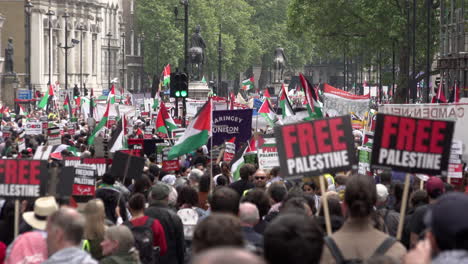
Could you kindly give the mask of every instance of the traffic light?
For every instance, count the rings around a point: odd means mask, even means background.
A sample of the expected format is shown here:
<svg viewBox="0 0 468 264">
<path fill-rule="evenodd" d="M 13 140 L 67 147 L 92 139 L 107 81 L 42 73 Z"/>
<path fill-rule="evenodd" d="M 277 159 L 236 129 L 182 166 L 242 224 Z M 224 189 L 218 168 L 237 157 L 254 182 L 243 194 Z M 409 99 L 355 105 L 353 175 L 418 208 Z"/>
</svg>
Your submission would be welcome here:
<svg viewBox="0 0 468 264">
<path fill-rule="evenodd" d="M 176 92 L 177 84 L 176 86 L 177 80 L 177 78 L 179 73 L 177 72 L 175 73 L 171 73 L 170 76 L 170 97 L 175 98 L 176 96 Z"/>
<path fill-rule="evenodd" d="M 77 87 L 76 83 L 73 89 L 73 96 L 75 97 L 79 97 L 80 95 L 78 85 Z"/>
<path fill-rule="evenodd" d="M 188 96 L 188 86 L 189 82 L 188 79 L 188 75 L 185 73 L 181 73 L 180 76 L 179 83 L 179 87 L 178 89 L 180 93 L 180 95 L 179 97 L 183 98 L 187 98 Z"/>
<path fill-rule="evenodd" d="M 83 84 L 83 89 L 84 87 L 83 92 L 84 90 L 84 96 L 88 96 L 88 89 L 86 88 L 86 84 Z"/>
</svg>

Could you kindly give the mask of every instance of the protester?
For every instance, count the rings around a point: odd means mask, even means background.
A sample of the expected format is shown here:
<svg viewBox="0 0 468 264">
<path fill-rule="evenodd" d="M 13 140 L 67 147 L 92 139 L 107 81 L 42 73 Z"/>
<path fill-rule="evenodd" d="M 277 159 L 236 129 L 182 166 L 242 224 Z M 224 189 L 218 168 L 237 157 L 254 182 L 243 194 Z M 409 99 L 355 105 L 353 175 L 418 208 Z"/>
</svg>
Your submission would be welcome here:
<svg viewBox="0 0 468 264">
<path fill-rule="evenodd" d="M 195 255 L 192 261 L 192 264 L 237 264 L 241 263 L 250 264 L 266 264 L 264 260 L 248 251 L 239 248 L 231 247 L 217 247 L 217 248 L 206 250 L 199 254 Z"/>
<path fill-rule="evenodd" d="M 266 193 L 266 192 L 260 189 L 254 188 L 256 189 L 252 189 L 246 193 L 246 195 L 242 197 L 241 202 L 249 202 L 255 205 L 259 212 L 259 220 L 254 226 L 254 230 L 262 235 L 268 223 L 267 222 L 264 218 L 268 213 L 270 209 L 271 205 L 270 204 L 270 199 Z"/>
<path fill-rule="evenodd" d="M 196 190 L 192 187 L 188 186 L 185 186 L 181 188 L 180 192 L 178 192 L 177 204 L 177 208 L 182 209 L 192 209 L 197 213 L 199 218 L 201 218 L 206 214 L 205 210 L 201 209 L 202 208 L 197 207 L 199 203 L 198 198 L 198 194 Z"/>
<path fill-rule="evenodd" d="M 239 172 L 240 176 L 240 180 L 236 181 L 229 185 L 229 187 L 235 190 L 239 195 L 240 196 L 242 196 L 246 190 L 250 189 L 255 187 L 253 183 L 252 182 L 252 177 L 256 170 L 255 166 L 251 164 L 246 164 L 241 167 Z"/>
<path fill-rule="evenodd" d="M 184 240 L 183 225 L 180 218 L 168 205 L 171 188 L 163 183 L 157 183 L 152 186 L 149 197 L 149 206 L 145 211 L 145 215 L 153 218 L 159 220 L 165 232 L 167 247 L 167 255 L 161 256 L 160 260 L 162 263 L 179 264 L 184 263 Z"/>
<path fill-rule="evenodd" d="M 139 260 L 138 253 L 134 246 L 135 241 L 132 233 L 128 227 L 124 225 L 114 226 L 107 229 L 105 234 L 104 239 L 101 243 L 102 249 L 105 256 L 100 262 L 100 264 L 118 264 L 122 263 L 131 264 L 140 264 Z"/>
<path fill-rule="evenodd" d="M 302 186 L 302 191 L 306 194 L 313 195 L 315 199 L 315 207 L 318 211 L 320 208 L 320 196 L 317 195 L 318 188 L 314 181 L 309 181 L 311 182 L 305 182 Z"/>
<path fill-rule="evenodd" d="M 200 180 L 203 175 L 203 171 L 202 171 L 198 169 L 192 169 L 188 177 L 190 185 L 191 186 L 197 190 L 199 189 L 199 186 Z"/>
<path fill-rule="evenodd" d="M 199 187 L 198 192 L 198 198 L 199 204 L 198 202 L 198 207 L 204 209 L 202 210 L 207 210 L 208 208 L 208 194 L 210 190 L 211 180 L 211 178 L 209 174 L 204 174 L 200 179 Z"/>
<path fill-rule="evenodd" d="M 46 238 L 47 236 L 47 232 L 45 232 L 47 221 L 47 217 L 51 215 L 58 210 L 58 206 L 54 197 L 51 196 L 43 197 L 37 199 L 34 204 L 34 212 L 27 212 L 23 213 L 23 219 L 34 229 L 32 231 L 24 233 L 17 237 L 10 245 L 7 251 L 5 264 L 27 263 L 32 264 L 41 263 L 47 259 L 48 255 Z"/>
<path fill-rule="evenodd" d="M 270 264 L 282 264 L 286 263 L 305 264 L 310 264 L 319 263 L 322 252 L 323 240 L 323 234 L 320 228 L 311 217 L 301 214 L 296 214 L 286 213 L 275 218 L 265 231 L 264 236 L 264 254 L 266 261 Z"/>
<path fill-rule="evenodd" d="M 341 251 L 341 255 L 345 260 L 358 259 L 365 260 L 369 258 L 379 249 L 381 255 L 385 255 L 393 257 L 400 260 L 406 252 L 404 246 L 384 233 L 372 228 L 371 223 L 371 214 L 373 213 L 374 207 L 377 201 L 377 197 L 375 185 L 371 177 L 360 175 L 354 175 L 347 179 L 344 201 L 348 210 L 349 215 L 340 229 L 329 237 L 325 238 L 326 245 L 323 248 L 321 263 L 341 263 L 342 260 L 336 258 Z"/>
<path fill-rule="evenodd" d="M 236 247 L 244 247 L 245 244 L 241 227 L 241 224 L 238 218 L 230 214 L 218 213 L 213 213 L 204 219 L 196 226 L 193 237 L 192 250 L 193 254 L 198 254 L 203 251 L 217 247 L 227 246 Z"/>
<path fill-rule="evenodd" d="M 137 193 L 132 195 L 128 204 L 132 218 L 128 221 L 124 223 L 132 232 L 136 241 L 136 248 L 140 253 L 139 255 L 142 263 L 153 263 L 160 255 L 163 256 L 167 253 L 167 246 L 165 233 L 160 221 L 144 215 L 144 213 L 146 200 L 142 193 Z"/>
<path fill-rule="evenodd" d="M 84 232 L 85 219 L 81 214 L 74 209 L 68 208 L 61 208 L 48 217 L 46 230 L 47 232 L 47 246 L 49 258 L 43 262 L 44 264 L 67 263 L 72 264 L 76 263 L 87 264 L 92 264 L 97 263 L 89 254 L 80 248 L 80 246 Z"/>
<path fill-rule="evenodd" d="M 239 207 L 239 218 L 241 222 L 242 230 L 244 237 L 248 244 L 252 246 L 256 250 L 262 249 L 263 245 L 263 236 L 255 231 L 253 227 L 259 222 L 260 218 L 259 212 L 255 204 L 248 202 L 242 202 Z"/>
<path fill-rule="evenodd" d="M 233 215 L 237 216 L 239 211 L 239 203 L 240 199 L 239 195 L 235 191 L 230 188 L 226 187 L 222 187 L 215 190 L 212 195 L 211 199 L 209 201 L 211 212 L 224 213 L 229 213 Z"/>
<path fill-rule="evenodd" d="M 327 193 L 325 194 L 328 204 L 328 208 L 330 217 L 330 221 L 332 230 L 332 232 L 335 232 L 341 228 L 344 222 L 344 219 L 339 197 L 337 194 Z M 318 215 L 316 218 L 316 220 L 320 227 L 324 230 L 326 230 L 325 218 L 324 213 L 324 208 L 321 204 L 320 209 Z M 323 199 L 321 201 L 323 204 Z"/>
<path fill-rule="evenodd" d="M 104 238 L 105 228 L 106 230 L 105 221 L 105 212 L 104 203 L 99 199 L 92 199 L 85 204 L 84 211 L 85 221 L 86 219 L 84 230 L 84 243 L 83 248 L 89 252 L 94 259 L 99 260 L 103 257 L 102 252 L 101 243 Z"/>
<path fill-rule="evenodd" d="M 125 197 L 121 190 L 117 187 L 113 185 L 117 183 L 114 176 L 109 173 L 105 173 L 102 178 L 102 183 L 98 187 L 96 191 L 95 196 L 103 201 L 105 208 L 106 218 L 111 221 L 115 224 L 117 221 L 118 216 L 117 216 L 115 208 L 118 206 L 120 210 L 120 214 L 124 222 L 128 219 L 126 212 L 125 201 Z"/>
<path fill-rule="evenodd" d="M 387 230 L 389 235 L 396 237 L 397 231 L 400 215 L 399 213 L 387 207 L 388 198 L 389 194 L 386 186 L 382 184 L 376 184 L 377 198 L 377 204 L 376 202 L 377 213 L 382 217 Z"/>
<path fill-rule="evenodd" d="M 266 214 L 265 219 L 268 223 L 269 222 L 275 218 L 278 213 L 283 201 L 286 197 L 288 192 L 283 182 L 274 182 L 267 188 L 267 193 L 269 197 L 271 206 L 269 210 L 267 216 Z"/>
<path fill-rule="evenodd" d="M 266 190 L 267 179 L 267 175 L 265 171 L 260 169 L 256 171 L 253 176 L 253 183 L 256 189 Z M 245 195 L 245 192 L 244 193 Z"/>
</svg>

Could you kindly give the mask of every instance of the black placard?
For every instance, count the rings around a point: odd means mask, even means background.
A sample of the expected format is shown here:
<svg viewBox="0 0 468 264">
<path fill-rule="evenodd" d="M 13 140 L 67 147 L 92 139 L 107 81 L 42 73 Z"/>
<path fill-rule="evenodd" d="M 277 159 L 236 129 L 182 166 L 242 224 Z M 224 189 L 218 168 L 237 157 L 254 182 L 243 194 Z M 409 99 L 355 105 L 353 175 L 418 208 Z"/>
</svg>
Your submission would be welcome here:
<svg viewBox="0 0 468 264">
<path fill-rule="evenodd" d="M 445 175 L 448 167 L 448 163 L 455 122 L 449 121 L 422 119 L 383 114 L 378 113 L 377 120 L 372 151 L 371 164 L 372 168 L 391 168 L 397 171 L 413 173 L 422 173 L 432 175 Z"/>
<path fill-rule="evenodd" d="M 309 176 L 317 176 L 326 173 L 331 173 L 350 170 L 356 168 L 357 162 L 357 158 L 355 152 L 350 116 L 337 117 L 290 124 L 275 127 L 275 133 L 281 170 L 281 176 L 286 177 Z"/>
<path fill-rule="evenodd" d="M 45 195 L 48 184 L 47 162 L 39 160 L 26 160 L 2 159 L 0 162 L 0 197 L 13 197 L 17 198 L 26 197 L 39 197 Z"/>
</svg>

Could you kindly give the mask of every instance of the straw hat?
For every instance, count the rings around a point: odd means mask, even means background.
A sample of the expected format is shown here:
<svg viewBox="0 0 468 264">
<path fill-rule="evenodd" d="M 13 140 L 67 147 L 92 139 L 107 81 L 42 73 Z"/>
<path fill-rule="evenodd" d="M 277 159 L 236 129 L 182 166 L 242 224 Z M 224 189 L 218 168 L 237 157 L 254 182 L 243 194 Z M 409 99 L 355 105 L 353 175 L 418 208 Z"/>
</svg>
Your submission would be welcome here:
<svg viewBox="0 0 468 264">
<path fill-rule="evenodd" d="M 53 196 L 49 196 L 45 197 L 38 198 L 35 202 L 34 207 L 34 212 L 27 212 L 23 213 L 23 220 L 31 226 L 36 229 L 45 230 L 47 221 L 47 217 L 53 213 L 58 210 L 58 206 Z"/>
</svg>

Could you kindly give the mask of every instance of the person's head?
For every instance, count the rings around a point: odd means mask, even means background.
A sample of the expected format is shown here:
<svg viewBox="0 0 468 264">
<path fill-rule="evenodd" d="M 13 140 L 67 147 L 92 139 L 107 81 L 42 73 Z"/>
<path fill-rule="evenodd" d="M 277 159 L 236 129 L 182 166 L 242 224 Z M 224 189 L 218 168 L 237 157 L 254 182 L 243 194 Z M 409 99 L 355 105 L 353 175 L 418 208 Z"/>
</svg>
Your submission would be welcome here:
<svg viewBox="0 0 468 264">
<path fill-rule="evenodd" d="M 280 208 L 280 214 L 285 214 L 289 213 L 302 214 L 310 216 L 314 215 L 313 214 L 312 210 L 308 204 L 307 200 L 305 200 L 305 198 L 299 196 L 295 196 L 295 197 L 288 198 L 285 200 Z"/>
<path fill-rule="evenodd" d="M 268 263 L 273 264 L 295 263 L 296 264 L 308 264 L 319 263 L 321 256 L 323 244 L 323 233 L 312 217 L 300 214 L 290 214 L 288 213 L 277 217 L 268 225 L 264 233 L 264 256 Z"/>
<path fill-rule="evenodd" d="M 115 182 L 115 177 L 109 173 L 104 173 L 104 175 L 102 177 L 102 182 L 109 185 L 113 185 Z"/>
<path fill-rule="evenodd" d="M 84 234 L 85 239 L 102 239 L 104 236 L 105 226 L 104 221 L 105 223 L 105 207 L 103 201 L 100 199 L 92 199 L 85 204 L 84 211 L 85 221 L 86 219 Z"/>
<path fill-rule="evenodd" d="M 32 200 L 28 202 L 27 200 L 23 201 L 26 205 L 23 211 L 26 211 L 22 215 L 25 222 L 29 225 L 35 229 L 42 230 L 46 230 L 47 217 L 49 216 L 58 210 L 58 205 L 55 198 L 52 196 L 38 198 L 33 204 Z"/>
<path fill-rule="evenodd" d="M 228 162 L 224 161 L 221 164 L 221 172 L 224 173 L 230 173 L 230 166 Z"/>
<path fill-rule="evenodd" d="M 255 165 L 248 163 L 244 165 L 240 168 L 240 169 L 239 173 L 242 180 L 247 180 L 251 181 L 252 180 L 252 176 L 256 171 Z"/>
<path fill-rule="evenodd" d="M 468 196 L 462 193 L 452 192 L 440 197 L 434 204 L 426 215 L 425 221 L 430 230 L 427 234 L 427 237 L 431 243 L 434 252 L 453 250 L 468 250 L 468 211 L 465 209 L 468 208 Z"/>
<path fill-rule="evenodd" d="M 240 204 L 239 209 L 239 218 L 243 226 L 253 227 L 254 226 L 259 222 L 260 218 L 259 212 L 255 204 L 248 202 L 244 202 Z"/>
<path fill-rule="evenodd" d="M 369 216 L 373 212 L 373 208 L 377 200 L 376 188 L 372 178 L 368 176 L 362 175 L 353 175 L 349 177 L 346 185 L 345 196 L 345 203 L 348 209 L 351 218 L 364 218 Z"/>
<path fill-rule="evenodd" d="M 181 188 L 180 192 L 178 192 L 177 203 L 179 207 L 185 204 L 185 205 L 189 205 L 190 207 L 197 206 L 198 204 L 198 194 L 196 190 L 192 187 L 188 186 L 185 186 Z"/>
<path fill-rule="evenodd" d="M 253 176 L 253 182 L 256 188 L 265 189 L 267 182 L 267 175 L 264 170 L 259 169 L 259 170 L 256 171 Z"/>
<path fill-rule="evenodd" d="M 79 212 L 74 209 L 70 208 L 61 208 L 48 217 L 46 229 L 47 235 L 47 239 L 48 255 L 50 256 L 62 249 L 66 248 L 79 246 L 83 237 L 85 223 L 85 219 Z"/>
<path fill-rule="evenodd" d="M 197 254 L 193 257 L 192 264 L 237 264 L 241 263 L 256 264 L 266 264 L 263 259 L 244 249 L 232 247 L 217 247 L 219 248 L 210 249 L 205 251 L 200 254 Z"/>
<path fill-rule="evenodd" d="M 212 212 L 226 213 L 230 213 L 234 215 L 238 215 L 239 209 L 239 204 L 240 198 L 238 193 L 234 190 L 228 187 L 222 187 L 215 190 L 213 194 L 209 200 L 210 206 Z"/>
<path fill-rule="evenodd" d="M 169 196 L 171 189 L 168 185 L 161 183 L 157 182 L 159 183 L 154 184 L 151 188 L 149 196 L 149 199 L 151 203 L 158 202 L 166 203 L 167 205 Z"/>
<path fill-rule="evenodd" d="M 191 186 L 198 186 L 200 181 L 200 179 L 203 175 L 203 171 L 199 169 L 192 169 L 188 177 Z"/>
<path fill-rule="evenodd" d="M 349 178 L 345 175 L 338 175 L 336 176 L 335 177 L 335 187 L 341 186 L 345 186 L 347 181 L 347 178 Z"/>
<path fill-rule="evenodd" d="M 392 182 L 392 175 L 390 170 L 384 170 L 379 174 L 380 178 L 380 180 L 383 185 L 390 186 Z"/>
<path fill-rule="evenodd" d="M 445 192 L 445 186 L 443 182 L 440 178 L 433 176 L 431 177 L 430 177 L 426 183 L 426 190 L 430 199 L 431 200 L 435 200 Z"/>
<path fill-rule="evenodd" d="M 273 178 L 280 176 L 280 167 L 278 166 L 273 167 L 270 171 L 270 175 L 272 179 Z"/>
<path fill-rule="evenodd" d="M 315 194 L 316 190 L 317 190 L 317 186 L 316 186 L 315 182 L 311 181 L 312 182 L 307 182 L 303 184 L 302 189 L 303 192 L 307 194 Z"/>
<path fill-rule="evenodd" d="M 343 217 L 342 206 L 341 208 L 340 200 L 339 196 L 336 194 L 328 194 L 328 193 L 324 196 L 322 196 L 321 203 L 322 204 L 320 207 L 319 214 L 320 216 L 324 216 L 324 210 L 323 201 L 324 197 L 326 197 L 328 204 L 328 205 L 330 216 L 336 216 Z"/>
<path fill-rule="evenodd" d="M 179 171 L 180 176 L 183 177 L 188 177 L 189 173 L 190 175 L 191 169 L 187 167 L 181 167 L 181 169 Z"/>
<path fill-rule="evenodd" d="M 134 193 L 141 193 L 146 196 L 147 196 L 149 190 L 152 184 L 152 182 L 148 176 L 144 174 L 143 173 L 140 177 L 135 180 L 134 187 Z"/>
<path fill-rule="evenodd" d="M 383 206 L 386 204 L 388 197 L 389 194 L 386 186 L 382 184 L 376 184 L 377 200 L 376 206 Z"/>
<path fill-rule="evenodd" d="M 122 253 L 126 253 L 130 251 L 134 246 L 135 242 L 134 237 L 131 231 L 128 227 L 124 225 L 114 226 L 108 228 L 105 233 L 104 239 L 101 243 L 102 251 L 102 255 L 107 256 Z"/>
<path fill-rule="evenodd" d="M 429 203 L 429 198 L 427 192 L 423 190 L 418 190 L 412 193 L 410 201 L 411 201 L 411 205 L 414 209 L 415 208 L 419 206 L 424 205 Z"/>
<path fill-rule="evenodd" d="M 272 201 L 272 204 L 278 203 L 283 201 L 286 197 L 288 192 L 286 187 L 283 182 L 274 182 L 268 187 L 267 192 Z"/>
<path fill-rule="evenodd" d="M 208 216 L 198 223 L 193 234 L 192 247 L 193 252 L 197 254 L 205 250 L 221 246 L 244 247 L 244 241 L 240 220 L 236 217 L 230 214 L 213 213 Z"/>
<path fill-rule="evenodd" d="M 260 218 L 262 218 L 267 214 L 271 207 L 269 198 L 265 191 L 264 191 L 260 189 L 253 189 L 249 191 L 241 198 L 242 203 L 243 202 L 249 202 L 255 204 L 258 209 L 260 214 Z"/>
<path fill-rule="evenodd" d="M 134 193 L 130 198 L 128 204 L 128 208 L 132 215 L 143 212 L 145 208 L 145 206 L 146 200 L 144 195 L 140 193 Z"/>
<path fill-rule="evenodd" d="M 211 176 L 209 174 L 205 174 L 200 178 L 199 187 L 199 192 L 204 192 L 206 193 L 210 191 Z"/>
</svg>

